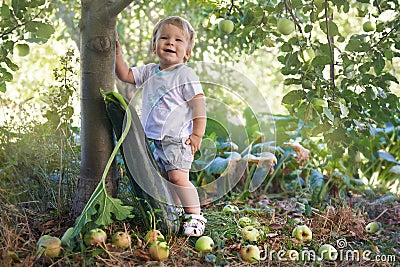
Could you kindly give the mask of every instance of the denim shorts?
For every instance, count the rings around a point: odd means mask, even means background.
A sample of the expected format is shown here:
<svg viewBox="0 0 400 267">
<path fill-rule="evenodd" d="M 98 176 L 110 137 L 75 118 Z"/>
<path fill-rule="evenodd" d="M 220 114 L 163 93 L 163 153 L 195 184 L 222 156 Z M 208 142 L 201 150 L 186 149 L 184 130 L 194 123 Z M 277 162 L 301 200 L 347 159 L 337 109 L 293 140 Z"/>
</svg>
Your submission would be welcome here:
<svg viewBox="0 0 400 267">
<path fill-rule="evenodd" d="M 154 146 L 154 151 L 153 153 L 157 162 L 159 166 L 162 170 L 168 171 L 176 169 L 182 169 L 189 170 L 194 158 L 191 151 L 191 146 L 186 144 L 185 143 L 188 137 L 180 138 L 165 136 L 163 140 L 153 140 Z"/>
</svg>

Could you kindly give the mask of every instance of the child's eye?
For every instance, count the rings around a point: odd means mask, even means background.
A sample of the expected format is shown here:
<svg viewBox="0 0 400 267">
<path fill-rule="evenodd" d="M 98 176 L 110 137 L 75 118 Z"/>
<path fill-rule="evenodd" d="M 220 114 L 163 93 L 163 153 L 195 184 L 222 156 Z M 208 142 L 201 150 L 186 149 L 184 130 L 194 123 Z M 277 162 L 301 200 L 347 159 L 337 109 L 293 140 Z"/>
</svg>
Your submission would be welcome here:
<svg viewBox="0 0 400 267">
<path fill-rule="evenodd" d="M 166 40 L 168 38 L 165 36 L 161 36 L 160 39 Z"/>
<path fill-rule="evenodd" d="M 177 40 L 176 38 L 176 41 L 181 42 L 184 40 L 178 38 Z"/>
</svg>

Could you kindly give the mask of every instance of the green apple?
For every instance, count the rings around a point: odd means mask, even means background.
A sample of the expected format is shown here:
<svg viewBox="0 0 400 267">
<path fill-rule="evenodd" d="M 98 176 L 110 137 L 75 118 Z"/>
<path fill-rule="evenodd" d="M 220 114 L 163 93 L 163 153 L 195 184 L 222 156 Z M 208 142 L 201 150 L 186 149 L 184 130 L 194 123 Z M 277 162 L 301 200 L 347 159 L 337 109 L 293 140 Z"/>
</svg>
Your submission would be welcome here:
<svg viewBox="0 0 400 267">
<path fill-rule="evenodd" d="M 149 251 L 152 259 L 156 260 L 161 261 L 168 258 L 169 256 L 169 249 L 168 244 L 164 241 L 158 241 L 156 242 L 151 244 Z"/>
<path fill-rule="evenodd" d="M 375 24 L 371 21 L 367 21 L 363 23 L 363 30 L 366 32 L 374 31 L 375 29 Z"/>
<path fill-rule="evenodd" d="M 158 240 L 162 239 L 163 240 L 165 239 L 163 234 L 158 230 L 156 229 L 152 229 L 146 233 L 145 238 L 146 243 L 150 243 L 151 244 L 157 241 Z"/>
<path fill-rule="evenodd" d="M 304 225 L 299 225 L 294 228 L 292 232 L 292 236 L 299 240 L 303 242 L 308 242 L 312 240 L 312 232 L 308 226 Z"/>
<path fill-rule="evenodd" d="M 98 245 L 106 242 L 107 236 L 107 235 L 102 229 L 96 228 L 94 229 L 92 229 L 85 234 L 84 237 L 84 243 L 88 246 Z"/>
<path fill-rule="evenodd" d="M 71 227 L 67 229 L 63 235 L 61 239 L 62 246 L 68 247 L 72 244 L 70 242 L 71 240 L 71 236 L 74 230 L 74 227 Z"/>
<path fill-rule="evenodd" d="M 112 244 L 116 247 L 123 249 L 126 249 L 130 247 L 131 241 L 131 237 L 127 232 L 119 231 L 115 233 L 114 234 L 112 237 Z"/>
<path fill-rule="evenodd" d="M 366 232 L 370 234 L 374 234 L 379 232 L 381 228 L 381 224 L 378 222 L 370 222 L 365 228 Z"/>
<path fill-rule="evenodd" d="M 233 31 L 234 27 L 234 23 L 230 20 L 226 19 L 222 19 L 218 24 L 218 27 L 220 31 L 226 34 L 230 34 Z"/>
<path fill-rule="evenodd" d="M 279 18 L 277 22 L 277 29 L 280 33 L 284 35 L 288 35 L 292 33 L 294 31 L 295 27 L 295 26 L 294 22 L 288 19 L 284 18 Z"/>
<path fill-rule="evenodd" d="M 196 241 L 195 245 L 195 249 L 200 252 L 211 252 L 214 246 L 214 242 L 212 238 L 208 236 L 202 236 Z"/>
<path fill-rule="evenodd" d="M 252 224 L 252 220 L 248 217 L 244 216 L 246 217 L 241 217 L 238 221 L 237 223 L 239 227 L 243 228 L 244 227 L 248 226 Z"/>
<path fill-rule="evenodd" d="M 38 247 L 38 253 L 42 254 L 47 257 L 52 258 L 58 257 L 61 251 L 61 241 L 58 237 L 48 236 L 47 236 L 43 239 L 39 240 L 37 245 Z"/>
<path fill-rule="evenodd" d="M 49 235 L 44 235 L 42 236 L 41 236 L 37 242 L 37 246 L 39 247 L 41 243 L 42 242 L 47 239 L 48 239 L 52 237 Z"/>
<path fill-rule="evenodd" d="M 243 228 L 242 227 L 241 231 L 243 239 L 249 241 L 254 241 L 254 242 L 258 240 L 259 234 L 259 230 L 252 226 L 247 226 Z"/>
<path fill-rule="evenodd" d="M 237 213 L 239 212 L 239 208 L 238 207 L 234 205 L 229 204 L 225 206 L 224 207 L 222 211 L 225 213 Z"/>
<path fill-rule="evenodd" d="M 332 246 L 333 245 L 327 244 L 323 244 L 318 250 L 318 254 L 321 258 L 326 260 L 333 261 L 337 259 L 338 255 L 337 249 Z"/>
<path fill-rule="evenodd" d="M 240 253 L 243 260 L 251 263 L 256 262 L 258 262 L 260 259 L 260 251 L 258 247 L 254 245 L 248 245 L 246 246 L 241 248 Z"/>
</svg>

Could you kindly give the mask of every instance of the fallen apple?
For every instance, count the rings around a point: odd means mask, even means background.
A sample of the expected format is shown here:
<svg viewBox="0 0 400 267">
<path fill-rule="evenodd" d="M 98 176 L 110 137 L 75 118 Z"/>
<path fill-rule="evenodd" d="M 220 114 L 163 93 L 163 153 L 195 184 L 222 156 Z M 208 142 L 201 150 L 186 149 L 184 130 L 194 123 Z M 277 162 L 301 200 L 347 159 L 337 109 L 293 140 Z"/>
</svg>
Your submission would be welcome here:
<svg viewBox="0 0 400 267">
<path fill-rule="evenodd" d="M 299 225 L 294 228 L 292 232 L 292 236 L 299 240 L 303 242 L 308 242 L 312 240 L 312 232 L 308 226 L 304 225 Z"/>
<path fill-rule="evenodd" d="M 63 235 L 61 239 L 61 242 L 62 246 L 67 247 L 69 247 L 71 244 L 71 236 L 74 230 L 74 227 L 71 227 L 67 229 Z"/>
<path fill-rule="evenodd" d="M 218 23 L 218 27 L 220 31 L 226 34 L 230 34 L 233 30 L 234 28 L 234 24 L 231 20 L 227 19 L 223 19 Z"/>
<path fill-rule="evenodd" d="M 381 224 L 378 222 L 370 222 L 370 224 L 369 222 L 365 228 L 366 232 L 370 234 L 374 234 L 379 232 L 381 229 Z"/>
<path fill-rule="evenodd" d="M 61 251 L 61 241 L 58 237 L 48 236 L 48 235 L 43 239 L 39 239 L 37 246 L 38 246 L 38 254 L 41 254 L 47 257 L 52 258 L 58 257 Z"/>
<path fill-rule="evenodd" d="M 153 243 L 152 243 L 149 249 L 150 254 L 152 259 L 156 260 L 161 261 L 168 258 L 169 256 L 169 249 L 168 244 L 164 241 L 157 241 Z"/>
<path fill-rule="evenodd" d="M 195 249 L 200 252 L 211 252 L 214 246 L 214 242 L 212 238 L 208 236 L 202 236 L 196 241 L 195 245 Z"/>
<path fill-rule="evenodd" d="M 251 263 L 256 262 L 258 262 L 260 259 L 260 251 L 258 247 L 254 245 L 248 245 L 246 246 L 241 248 L 240 253 L 243 260 Z"/>
<path fill-rule="evenodd" d="M 323 244 L 318 250 L 318 254 L 321 258 L 326 260 L 333 261 L 337 259 L 338 255 L 337 249 L 332 246 L 333 245 L 327 244 Z"/>
<path fill-rule="evenodd" d="M 39 247 L 41 242 L 42 242 L 47 239 L 48 239 L 52 237 L 49 235 L 44 235 L 40 237 L 37 242 L 37 246 Z"/>
<path fill-rule="evenodd" d="M 252 226 L 247 226 L 241 229 L 242 236 L 244 240 L 253 241 L 257 241 L 259 236 L 259 230 Z"/>
<path fill-rule="evenodd" d="M 114 246 L 122 249 L 126 249 L 130 247 L 131 241 L 131 236 L 126 232 L 119 231 L 115 233 L 114 234 L 112 237 L 112 243 Z"/>
<path fill-rule="evenodd" d="M 106 242 L 107 236 L 107 235 L 102 229 L 96 228 L 94 229 L 92 229 L 85 234 L 84 237 L 84 243 L 88 246 L 92 246 L 101 244 Z"/>
<path fill-rule="evenodd" d="M 145 238 L 146 243 L 150 243 L 151 244 L 157 241 L 164 241 L 165 237 L 164 236 L 160 231 L 156 229 L 152 229 L 146 233 Z"/>
<path fill-rule="evenodd" d="M 288 35 L 292 33 L 293 32 L 295 28 L 295 24 L 291 20 L 284 18 L 279 18 L 277 22 L 277 29 L 280 33 L 284 35 Z"/>
<path fill-rule="evenodd" d="M 225 213 L 237 213 L 239 212 L 239 208 L 238 207 L 234 205 L 229 204 L 225 206 L 224 207 L 222 211 Z"/>
<path fill-rule="evenodd" d="M 239 227 L 244 228 L 242 227 L 250 226 L 252 224 L 252 220 L 248 217 L 241 217 L 238 221 L 237 223 Z"/>
</svg>

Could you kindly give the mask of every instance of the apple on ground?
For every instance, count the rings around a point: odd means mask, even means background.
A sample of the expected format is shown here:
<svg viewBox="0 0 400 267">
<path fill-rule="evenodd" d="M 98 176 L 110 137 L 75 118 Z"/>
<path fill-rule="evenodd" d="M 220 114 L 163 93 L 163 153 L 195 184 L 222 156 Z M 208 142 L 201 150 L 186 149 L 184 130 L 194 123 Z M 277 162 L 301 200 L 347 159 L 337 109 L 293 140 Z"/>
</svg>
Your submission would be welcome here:
<svg viewBox="0 0 400 267">
<path fill-rule="evenodd" d="M 131 236 L 126 232 L 121 231 L 117 231 L 112 237 L 112 244 L 116 247 L 123 249 L 126 249 L 130 247 L 131 241 Z"/>
<path fill-rule="evenodd" d="M 288 35 L 292 33 L 294 31 L 295 27 L 295 26 L 294 22 L 288 19 L 284 18 L 279 18 L 277 22 L 277 29 L 280 33 L 284 35 Z"/>
<path fill-rule="evenodd" d="M 374 234 L 379 232 L 381 229 L 381 224 L 378 222 L 370 222 L 370 224 L 369 222 L 365 228 L 366 232 L 370 234 Z"/>
<path fill-rule="evenodd" d="M 152 229 L 146 233 L 145 238 L 146 243 L 150 243 L 151 244 L 157 241 L 162 239 L 163 240 L 165 239 L 163 234 L 158 230 L 156 229 Z"/>
<path fill-rule="evenodd" d="M 303 242 L 308 242 L 312 240 L 312 232 L 308 226 L 304 225 L 299 225 L 294 228 L 292 232 L 292 236 L 299 240 Z"/>
<path fill-rule="evenodd" d="M 322 259 L 332 261 L 336 260 L 338 256 L 338 253 L 336 249 L 332 245 L 328 244 L 323 244 L 318 250 L 318 254 Z"/>
<path fill-rule="evenodd" d="M 92 246 L 101 244 L 106 242 L 107 238 L 107 235 L 102 229 L 98 228 L 94 228 L 96 229 L 92 229 L 85 234 L 84 237 L 84 243 L 88 246 Z"/>
<path fill-rule="evenodd" d="M 233 30 L 234 28 L 234 24 L 231 20 L 227 19 L 223 19 L 218 23 L 218 27 L 220 31 L 226 34 L 230 34 Z"/>
<path fill-rule="evenodd" d="M 156 260 L 161 261 L 168 258 L 169 256 L 169 249 L 168 244 L 164 241 L 157 241 L 153 243 L 152 243 L 149 249 L 150 254 L 152 259 Z"/>
<path fill-rule="evenodd" d="M 247 226 L 241 229 L 242 236 L 244 240 L 253 241 L 257 241 L 259 236 L 259 230 L 252 226 Z"/>
<path fill-rule="evenodd" d="M 208 236 L 202 236 L 196 241 L 195 245 L 195 249 L 200 252 L 211 252 L 214 246 L 214 242 L 212 238 Z"/>
<path fill-rule="evenodd" d="M 52 258 L 58 257 L 60 253 L 62 248 L 61 244 L 61 240 L 57 237 L 50 236 L 48 235 L 44 235 L 46 236 L 42 236 L 39 240 L 37 244 L 38 249 L 37 254 L 41 254 L 47 257 Z"/>
<path fill-rule="evenodd" d="M 256 262 L 258 262 L 260 259 L 260 251 L 258 247 L 254 245 L 248 245 L 246 246 L 241 248 L 240 253 L 243 260 L 251 263 Z"/>
<path fill-rule="evenodd" d="M 248 217 L 241 217 L 238 221 L 238 223 L 237 221 L 238 226 L 244 228 L 242 227 L 250 226 L 252 224 L 252 220 Z"/>
<path fill-rule="evenodd" d="M 229 205 L 225 205 L 222 211 L 225 213 L 237 213 L 239 212 L 239 208 L 238 207 L 234 205 L 228 204 Z"/>
</svg>

